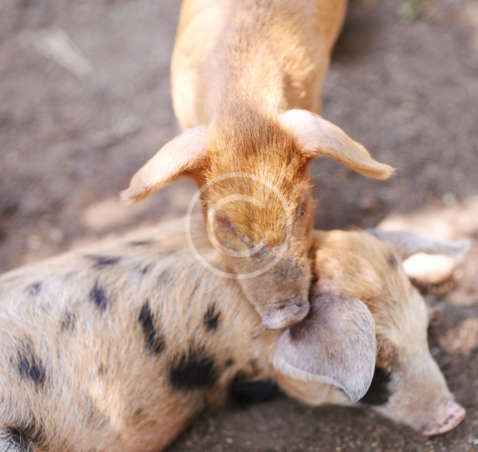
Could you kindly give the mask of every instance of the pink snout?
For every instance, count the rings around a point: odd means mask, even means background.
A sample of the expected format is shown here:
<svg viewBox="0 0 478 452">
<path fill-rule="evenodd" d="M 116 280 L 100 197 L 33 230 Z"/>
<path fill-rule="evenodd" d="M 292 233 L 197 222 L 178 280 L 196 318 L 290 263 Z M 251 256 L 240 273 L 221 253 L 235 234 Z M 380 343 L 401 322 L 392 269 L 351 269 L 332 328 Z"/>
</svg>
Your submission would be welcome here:
<svg viewBox="0 0 478 452">
<path fill-rule="evenodd" d="M 446 433 L 450 431 L 456 427 L 464 420 L 466 413 L 465 409 L 460 405 L 453 401 L 446 401 L 437 411 L 435 420 L 423 429 L 423 434 L 426 436 L 433 436 Z"/>
</svg>

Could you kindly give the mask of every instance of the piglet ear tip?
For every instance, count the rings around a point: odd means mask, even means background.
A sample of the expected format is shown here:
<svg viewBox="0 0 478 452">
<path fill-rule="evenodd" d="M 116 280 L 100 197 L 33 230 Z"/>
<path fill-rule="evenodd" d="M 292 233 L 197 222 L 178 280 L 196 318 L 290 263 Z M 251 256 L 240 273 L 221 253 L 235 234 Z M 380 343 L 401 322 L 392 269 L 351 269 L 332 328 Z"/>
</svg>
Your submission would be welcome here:
<svg viewBox="0 0 478 452">
<path fill-rule="evenodd" d="M 397 170 L 393 167 L 389 165 L 385 164 L 383 164 L 383 180 L 389 179 L 391 177 L 395 175 L 396 171 Z"/>
<path fill-rule="evenodd" d="M 369 171 L 369 174 L 365 174 L 365 175 L 375 179 L 383 181 L 388 179 L 395 175 L 396 169 L 392 166 L 385 163 L 379 162 L 373 159 L 373 161 L 368 167 L 365 171 Z"/>
<path fill-rule="evenodd" d="M 364 164 L 350 166 L 353 170 L 366 177 L 377 180 L 382 181 L 386 180 L 393 176 L 395 172 L 395 170 L 392 166 L 372 160 Z"/>
<path fill-rule="evenodd" d="M 345 395 L 349 398 L 352 403 L 357 403 L 362 399 L 364 398 L 367 393 L 370 386 L 370 383 L 369 385 L 352 389 L 350 388 L 346 388 L 348 389 L 341 388 Z"/>
<path fill-rule="evenodd" d="M 124 190 L 120 192 L 119 197 L 121 202 L 127 205 L 131 205 L 141 200 L 145 196 L 132 189 L 132 187 L 128 187 L 130 188 Z"/>
<path fill-rule="evenodd" d="M 121 202 L 128 205 L 128 204 L 132 204 L 134 202 L 134 198 L 131 196 L 129 188 L 124 190 L 119 193 L 119 198 Z"/>
</svg>

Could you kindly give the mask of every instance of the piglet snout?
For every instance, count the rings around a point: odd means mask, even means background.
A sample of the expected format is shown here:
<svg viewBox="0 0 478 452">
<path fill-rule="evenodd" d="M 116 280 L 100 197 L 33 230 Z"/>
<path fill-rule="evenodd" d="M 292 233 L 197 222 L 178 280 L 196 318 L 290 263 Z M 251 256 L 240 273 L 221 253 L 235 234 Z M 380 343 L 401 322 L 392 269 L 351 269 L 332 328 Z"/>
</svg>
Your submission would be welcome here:
<svg viewBox="0 0 478 452">
<path fill-rule="evenodd" d="M 429 424 L 423 431 L 424 436 L 433 436 L 446 433 L 450 431 L 456 427 L 464 420 L 466 413 L 465 409 L 460 405 L 454 401 L 447 401 L 437 410 L 435 422 Z"/>
<path fill-rule="evenodd" d="M 280 329 L 289 327 L 303 320 L 308 314 L 310 306 L 307 300 L 298 297 L 294 297 L 283 301 L 272 307 L 268 308 L 262 317 L 262 323 L 265 328 L 273 330 L 276 329 Z"/>
</svg>

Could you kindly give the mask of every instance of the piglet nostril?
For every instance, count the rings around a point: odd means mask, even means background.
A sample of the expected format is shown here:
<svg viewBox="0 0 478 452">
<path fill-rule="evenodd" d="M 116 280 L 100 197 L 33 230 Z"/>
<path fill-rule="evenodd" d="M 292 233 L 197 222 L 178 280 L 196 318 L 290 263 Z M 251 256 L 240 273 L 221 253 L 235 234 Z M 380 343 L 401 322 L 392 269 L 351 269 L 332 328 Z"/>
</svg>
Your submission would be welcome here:
<svg viewBox="0 0 478 452">
<path fill-rule="evenodd" d="M 453 401 L 448 401 L 445 406 L 441 408 L 440 413 L 442 417 L 440 420 L 433 425 L 427 428 L 423 432 L 425 436 L 432 436 L 436 435 L 443 434 L 452 430 L 460 424 L 464 420 L 466 413 L 465 409 L 460 405 Z"/>
</svg>

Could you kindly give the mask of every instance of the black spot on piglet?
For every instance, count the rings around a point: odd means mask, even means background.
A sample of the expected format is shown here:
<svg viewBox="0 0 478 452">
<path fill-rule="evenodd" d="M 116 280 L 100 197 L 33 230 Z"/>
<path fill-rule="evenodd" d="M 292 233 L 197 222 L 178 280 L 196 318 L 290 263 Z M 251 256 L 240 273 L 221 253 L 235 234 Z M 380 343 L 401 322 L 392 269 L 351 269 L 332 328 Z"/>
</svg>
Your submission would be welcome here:
<svg viewBox="0 0 478 452">
<path fill-rule="evenodd" d="M 26 291 L 29 295 L 34 296 L 38 295 L 41 291 L 42 287 L 42 283 L 38 281 L 30 284 L 26 287 Z"/>
<path fill-rule="evenodd" d="M 147 264 L 139 268 L 139 271 L 143 276 L 149 273 L 154 266 L 154 264 L 150 263 L 152 264 Z"/>
<path fill-rule="evenodd" d="M 72 331 L 75 329 L 76 325 L 77 318 L 75 314 L 67 310 L 64 314 L 60 324 L 61 331 Z"/>
<path fill-rule="evenodd" d="M 163 337 L 157 331 L 154 318 L 149 302 L 145 302 L 141 309 L 138 319 L 142 329 L 144 336 L 147 350 L 154 354 L 159 354 L 164 350 L 165 346 L 165 342 Z"/>
<path fill-rule="evenodd" d="M 0 450 L 7 452 L 33 452 L 34 447 L 42 448 L 43 451 L 48 449 L 45 439 L 45 436 L 42 428 L 34 423 L 34 422 L 23 425 L 10 426 L 0 430 Z"/>
<path fill-rule="evenodd" d="M 157 284 L 164 287 L 164 286 L 172 284 L 176 281 L 175 275 L 172 274 L 170 270 L 166 269 L 162 269 L 158 275 L 157 278 Z"/>
<path fill-rule="evenodd" d="M 2 451 L 19 452 L 33 452 L 33 445 L 24 433 L 24 432 L 17 428 L 13 427 L 8 427 L 0 432 L 0 448 Z"/>
<path fill-rule="evenodd" d="M 391 267 L 394 269 L 398 267 L 399 263 L 398 259 L 394 253 L 392 252 L 390 252 L 387 257 L 387 261 L 390 267 Z"/>
<path fill-rule="evenodd" d="M 154 244 L 156 242 L 153 240 L 135 240 L 137 241 L 132 241 L 128 242 L 129 245 L 133 247 L 149 246 Z"/>
<path fill-rule="evenodd" d="M 216 309 L 216 305 L 217 304 L 213 303 L 208 306 L 203 318 L 203 323 L 207 331 L 212 332 L 217 330 L 219 323 L 221 313 Z"/>
<path fill-rule="evenodd" d="M 46 370 L 41 360 L 35 353 L 30 341 L 24 341 L 20 346 L 18 350 L 17 361 L 17 368 L 20 375 L 23 379 L 33 382 L 37 388 L 43 386 L 46 378 Z"/>
<path fill-rule="evenodd" d="M 229 396 L 232 401 L 237 404 L 243 406 L 254 403 L 264 402 L 272 399 L 279 394 L 279 389 L 276 383 L 271 380 L 251 380 L 245 372 L 238 372 L 232 381 L 229 387 Z"/>
<path fill-rule="evenodd" d="M 203 389 L 207 389 L 213 386 L 216 382 L 218 377 L 216 365 L 213 359 L 203 348 L 199 348 L 192 346 L 189 350 L 180 356 L 171 364 L 169 372 L 169 382 L 174 389 L 185 391 Z"/>
<path fill-rule="evenodd" d="M 368 391 L 365 396 L 361 400 L 361 402 L 366 404 L 378 406 L 387 403 L 391 395 L 389 384 L 391 380 L 391 374 L 382 368 L 376 367 L 372 382 L 370 387 Z"/>
<path fill-rule="evenodd" d="M 98 309 L 103 312 L 107 309 L 108 305 L 108 299 L 104 290 L 101 286 L 100 286 L 98 281 L 96 281 L 94 286 L 93 287 L 90 291 L 89 296 L 90 301 L 93 302 Z"/>
<path fill-rule="evenodd" d="M 85 255 L 86 258 L 93 261 L 94 263 L 95 268 L 101 268 L 115 265 L 116 264 L 121 260 L 121 258 L 116 256 L 112 256 L 98 255 L 91 254 L 89 255 Z"/>
</svg>

